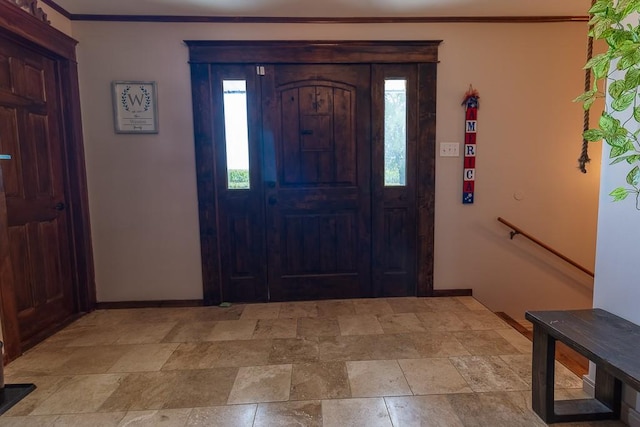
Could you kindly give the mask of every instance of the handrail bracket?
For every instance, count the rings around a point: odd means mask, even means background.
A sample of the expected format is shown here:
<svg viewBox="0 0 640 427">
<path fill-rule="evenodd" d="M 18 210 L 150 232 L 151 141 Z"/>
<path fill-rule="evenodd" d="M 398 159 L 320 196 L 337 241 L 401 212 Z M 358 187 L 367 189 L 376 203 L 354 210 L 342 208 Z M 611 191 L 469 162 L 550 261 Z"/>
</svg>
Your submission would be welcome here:
<svg viewBox="0 0 640 427">
<path fill-rule="evenodd" d="M 521 234 L 520 232 L 516 231 L 510 231 L 510 239 L 513 240 L 515 236 Z"/>
</svg>

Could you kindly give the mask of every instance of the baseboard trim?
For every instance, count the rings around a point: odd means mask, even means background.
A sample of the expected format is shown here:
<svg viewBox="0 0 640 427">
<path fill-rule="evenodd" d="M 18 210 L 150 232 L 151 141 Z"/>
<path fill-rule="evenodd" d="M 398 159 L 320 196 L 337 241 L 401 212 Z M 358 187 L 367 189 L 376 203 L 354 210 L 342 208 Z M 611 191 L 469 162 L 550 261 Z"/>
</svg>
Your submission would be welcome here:
<svg viewBox="0 0 640 427">
<path fill-rule="evenodd" d="M 442 290 L 432 290 L 429 297 L 446 297 L 467 296 L 472 296 L 472 289 L 444 289 Z"/>
<path fill-rule="evenodd" d="M 640 427 L 640 413 L 630 406 L 624 401 L 622 405 L 621 415 L 621 419 L 623 422 L 631 427 Z"/>
<path fill-rule="evenodd" d="M 590 378 L 588 374 L 582 376 L 583 382 L 583 390 L 587 395 L 592 397 L 595 396 L 595 385 L 594 381 Z"/>
<path fill-rule="evenodd" d="M 109 302 L 96 302 L 96 309 L 120 309 L 143 308 L 162 308 L 199 307 L 204 305 L 203 300 L 159 300 L 157 301 L 131 301 Z"/>
<path fill-rule="evenodd" d="M 494 314 L 498 316 L 510 326 L 518 332 L 526 337 L 532 341 L 533 337 L 532 331 L 528 329 L 504 312 L 495 312 Z"/>
</svg>

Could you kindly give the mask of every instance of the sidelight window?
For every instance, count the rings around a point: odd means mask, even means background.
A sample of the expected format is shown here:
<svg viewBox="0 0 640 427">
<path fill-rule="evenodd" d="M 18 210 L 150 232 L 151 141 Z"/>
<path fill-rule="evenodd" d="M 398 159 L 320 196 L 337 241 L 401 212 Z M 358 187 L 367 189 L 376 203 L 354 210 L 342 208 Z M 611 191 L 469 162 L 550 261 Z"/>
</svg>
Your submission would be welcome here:
<svg viewBox="0 0 640 427">
<path fill-rule="evenodd" d="M 385 92 L 384 97 L 384 180 L 385 186 L 406 186 L 407 144 L 407 81 L 404 79 L 386 79 L 384 88 Z"/>
<path fill-rule="evenodd" d="M 250 189 L 249 156 L 246 80 L 223 80 L 223 89 L 225 132 L 227 167 L 227 188 L 232 190 L 239 189 Z"/>
</svg>

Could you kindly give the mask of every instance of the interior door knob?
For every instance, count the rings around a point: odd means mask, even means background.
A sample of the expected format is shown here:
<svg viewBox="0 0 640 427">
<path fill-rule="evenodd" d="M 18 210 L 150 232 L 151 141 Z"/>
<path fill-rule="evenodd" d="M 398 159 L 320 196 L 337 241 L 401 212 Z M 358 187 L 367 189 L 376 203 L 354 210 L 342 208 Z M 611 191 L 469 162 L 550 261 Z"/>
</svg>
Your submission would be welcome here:
<svg viewBox="0 0 640 427">
<path fill-rule="evenodd" d="M 62 202 L 60 202 L 56 204 L 54 208 L 58 211 L 63 211 L 65 208 L 65 204 Z"/>
</svg>

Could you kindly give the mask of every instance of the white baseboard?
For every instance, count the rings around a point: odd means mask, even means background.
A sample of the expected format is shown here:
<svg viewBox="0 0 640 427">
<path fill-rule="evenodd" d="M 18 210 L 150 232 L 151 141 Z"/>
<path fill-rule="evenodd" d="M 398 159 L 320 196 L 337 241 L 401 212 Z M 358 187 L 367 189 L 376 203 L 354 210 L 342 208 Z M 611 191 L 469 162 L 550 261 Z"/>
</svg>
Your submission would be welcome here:
<svg viewBox="0 0 640 427">
<path fill-rule="evenodd" d="M 621 418 L 623 422 L 631 427 L 640 427 L 640 413 L 635 410 L 625 403 L 622 403 Z"/>
<path fill-rule="evenodd" d="M 583 375 L 582 380 L 583 378 L 583 391 L 588 395 L 592 397 L 595 395 L 595 382 L 590 378 L 588 374 L 587 375 Z"/>
</svg>

